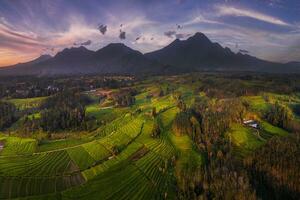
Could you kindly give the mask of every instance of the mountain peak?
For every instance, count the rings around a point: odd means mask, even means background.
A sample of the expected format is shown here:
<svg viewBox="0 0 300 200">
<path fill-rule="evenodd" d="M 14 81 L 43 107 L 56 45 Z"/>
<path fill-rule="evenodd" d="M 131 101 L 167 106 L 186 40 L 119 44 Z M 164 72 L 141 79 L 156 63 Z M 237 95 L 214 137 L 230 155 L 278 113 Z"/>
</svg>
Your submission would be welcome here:
<svg viewBox="0 0 300 200">
<path fill-rule="evenodd" d="M 72 55 L 80 55 L 78 56 L 82 55 L 91 54 L 92 52 L 94 52 L 89 50 L 83 46 L 79 46 L 81 47 L 76 47 L 66 48 L 56 54 L 55 57 L 59 57 Z"/>
<path fill-rule="evenodd" d="M 111 43 L 101 49 L 99 50 L 124 50 L 122 51 L 126 50 L 130 50 L 135 51 L 133 50 L 129 47 L 122 43 Z"/>
<path fill-rule="evenodd" d="M 202 42 L 211 43 L 211 42 L 208 37 L 204 34 L 200 32 L 198 32 L 196 33 L 192 36 L 187 39 L 187 41 L 200 42 Z"/>
<path fill-rule="evenodd" d="M 103 53 L 113 55 L 127 53 L 125 54 L 130 53 L 139 53 L 139 54 L 141 53 L 137 51 L 132 49 L 129 47 L 122 43 L 111 43 L 101 49 L 97 51 L 97 54 L 101 54 Z"/>
</svg>

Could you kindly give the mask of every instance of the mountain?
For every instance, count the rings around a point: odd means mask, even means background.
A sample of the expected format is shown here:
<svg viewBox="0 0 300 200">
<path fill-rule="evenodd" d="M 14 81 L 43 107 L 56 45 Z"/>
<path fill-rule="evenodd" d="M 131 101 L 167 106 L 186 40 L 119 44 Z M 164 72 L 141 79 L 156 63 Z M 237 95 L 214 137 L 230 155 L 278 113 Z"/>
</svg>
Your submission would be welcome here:
<svg viewBox="0 0 300 200">
<path fill-rule="evenodd" d="M 300 62 L 296 61 L 291 61 L 293 62 L 289 62 L 284 65 L 291 66 L 300 67 Z"/>
<path fill-rule="evenodd" d="M 168 74 L 201 71 L 249 71 L 262 72 L 285 73 L 300 72 L 299 63 L 289 63 L 285 64 L 269 62 L 246 54 L 232 52 L 229 48 L 220 46 L 220 44 L 211 42 L 203 33 L 197 33 L 186 40 L 181 40 L 177 39 L 167 46 L 159 50 L 150 53 L 144 54 L 138 51 L 132 49 L 120 43 L 113 43 L 108 45 L 97 51 L 91 51 L 82 46 L 77 48 L 67 48 L 58 53 L 53 57 L 48 55 L 44 55 L 32 61 L 3 68 L 0 68 L 0 76 L 11 75 L 35 75 L 39 76 L 60 75 L 83 74 L 129 74 L 133 75 L 140 74 Z"/>
<path fill-rule="evenodd" d="M 246 54 L 232 52 L 229 48 L 223 48 L 220 44 L 211 42 L 203 33 L 197 33 L 191 37 L 186 40 L 181 40 L 177 39 L 167 46 L 159 50 L 149 53 L 145 54 L 145 56 L 166 65 L 170 65 L 181 69 L 187 72 L 193 71 L 206 70 L 216 70 L 225 71 L 229 70 L 234 71 L 254 71 L 279 72 L 281 64 L 277 63 L 268 62 Z"/>
<path fill-rule="evenodd" d="M 0 69 L 0 75 L 36 75 L 40 76 L 51 75 L 60 75 L 83 74 L 95 74 L 93 73 L 104 74 L 112 73 L 123 74 L 150 73 L 159 70 L 156 68 L 161 66 L 160 64 L 145 57 L 143 54 L 128 47 L 123 44 L 115 43 L 116 44 L 111 44 L 95 52 L 87 49 L 85 47 L 71 48 L 67 48 L 58 53 L 53 57 L 47 59 L 41 60 L 41 57 L 33 61 L 26 63 L 3 68 Z"/>
<path fill-rule="evenodd" d="M 141 53 L 128 47 L 123 44 L 119 43 L 112 43 L 101 49 L 95 52 L 95 59 L 102 62 L 97 62 L 97 68 L 102 70 L 102 72 L 107 73 L 121 73 L 128 74 L 149 73 L 154 73 L 161 69 L 161 65 L 157 62 L 151 60 L 147 58 Z"/>
<path fill-rule="evenodd" d="M 36 59 L 32 61 L 27 63 L 28 64 L 36 64 L 47 60 L 53 57 L 50 55 L 45 54 L 43 55 L 42 55 Z"/>
<path fill-rule="evenodd" d="M 43 62 L 52 58 L 52 56 L 45 54 L 46 55 L 41 55 L 41 56 L 31 61 L 24 63 L 20 63 L 10 67 L 24 67 L 29 66 Z"/>
</svg>

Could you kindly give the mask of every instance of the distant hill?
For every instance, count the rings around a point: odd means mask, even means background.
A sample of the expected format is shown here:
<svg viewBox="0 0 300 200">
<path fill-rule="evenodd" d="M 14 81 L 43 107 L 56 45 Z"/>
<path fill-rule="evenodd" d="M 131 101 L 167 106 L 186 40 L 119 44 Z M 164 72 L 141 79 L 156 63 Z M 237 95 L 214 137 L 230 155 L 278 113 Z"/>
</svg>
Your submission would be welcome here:
<svg viewBox="0 0 300 200">
<path fill-rule="evenodd" d="M 285 67 L 290 70 L 296 71 L 300 69 L 300 62 L 294 61 L 293 62 L 289 62 L 285 64 Z"/>
<path fill-rule="evenodd" d="M 177 39 L 167 46 L 159 50 L 149 53 L 145 54 L 145 56 L 151 59 L 156 60 L 162 63 L 183 68 L 187 71 L 212 70 L 216 70 L 225 71 L 229 70 L 238 71 L 274 71 L 279 72 L 281 64 L 265 61 L 249 55 L 240 53 L 234 53 L 228 47 L 223 48 L 220 44 L 211 42 L 203 33 L 197 33 L 191 37 L 186 40 L 179 40 Z"/>
<path fill-rule="evenodd" d="M 44 55 L 34 60 L 29 62 L 6 67 L 0 69 L 0 75 L 4 76 L 9 75 L 35 75 L 39 76 L 56 75 L 89 74 L 130 74 L 134 75 L 139 74 L 164 74 L 190 72 L 206 70 L 210 71 L 251 71 L 264 72 L 285 73 L 300 72 L 299 64 L 291 63 L 283 64 L 270 62 L 245 54 L 232 52 L 229 48 L 220 46 L 220 44 L 211 42 L 203 33 L 197 33 L 186 40 L 181 40 L 177 39 L 167 46 L 159 50 L 150 53 L 144 54 L 138 51 L 132 49 L 120 43 L 113 43 L 108 45 L 97 51 L 91 51 L 82 46 L 77 48 L 67 48 L 58 53 L 53 57 L 48 55 Z"/>
<path fill-rule="evenodd" d="M 106 73 L 120 73 L 128 74 L 151 73 L 155 73 L 162 69 L 161 64 L 155 61 L 151 60 L 147 58 L 141 53 L 128 47 L 123 44 L 117 43 L 113 43 L 115 44 L 110 44 L 103 48 L 95 52 L 95 60 L 100 61 L 96 63 L 97 69 L 101 69 L 101 72 Z"/>
<path fill-rule="evenodd" d="M 64 49 L 53 57 L 43 56 L 33 61 L 3 68 L 0 68 L 0 75 L 36 75 L 40 76 L 49 75 L 61 75 L 84 74 L 90 74 L 94 73 L 103 74 L 111 73 L 124 74 L 149 73 L 158 72 L 158 66 L 161 70 L 161 65 L 155 61 L 149 59 L 139 52 L 128 47 L 123 44 L 115 43 L 116 44 L 111 44 L 95 52 L 87 49 L 85 47 L 71 48 Z M 47 59 L 41 59 L 47 57 Z"/>
</svg>

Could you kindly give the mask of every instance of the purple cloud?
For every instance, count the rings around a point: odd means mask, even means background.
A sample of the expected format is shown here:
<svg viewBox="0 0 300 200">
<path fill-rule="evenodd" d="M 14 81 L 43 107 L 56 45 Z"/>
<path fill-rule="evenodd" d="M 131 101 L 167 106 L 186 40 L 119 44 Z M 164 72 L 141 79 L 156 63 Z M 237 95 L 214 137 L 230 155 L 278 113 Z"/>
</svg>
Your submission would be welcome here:
<svg viewBox="0 0 300 200">
<path fill-rule="evenodd" d="M 164 35 L 171 38 L 172 37 L 176 34 L 176 31 L 168 31 L 164 33 Z"/>
<path fill-rule="evenodd" d="M 120 30 L 119 38 L 122 40 L 126 39 L 126 33 L 127 32 L 123 31 Z"/>
<path fill-rule="evenodd" d="M 104 35 L 107 31 L 107 25 L 104 25 L 102 24 L 98 26 L 98 30 Z"/>
</svg>

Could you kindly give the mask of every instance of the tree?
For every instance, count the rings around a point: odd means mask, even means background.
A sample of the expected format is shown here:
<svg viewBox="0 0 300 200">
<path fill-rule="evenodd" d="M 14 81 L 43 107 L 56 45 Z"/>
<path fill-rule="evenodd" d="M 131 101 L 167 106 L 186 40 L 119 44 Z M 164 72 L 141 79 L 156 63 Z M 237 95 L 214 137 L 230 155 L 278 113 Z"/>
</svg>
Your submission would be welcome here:
<svg viewBox="0 0 300 200">
<path fill-rule="evenodd" d="M 0 130 L 6 128 L 7 128 L 13 124 L 17 119 L 17 109 L 14 104 L 13 104 L 9 102 L 4 102 L 0 101 Z"/>
<path fill-rule="evenodd" d="M 43 109 L 41 112 L 40 126 L 46 131 L 52 132 L 56 131 L 65 130 L 71 130 L 81 128 L 83 127 L 86 118 L 85 113 L 85 106 L 87 102 L 84 97 L 80 94 L 69 91 L 64 91 L 53 96 L 45 100 L 41 107 Z"/>
<path fill-rule="evenodd" d="M 252 179 L 254 180 L 254 185 L 259 193 L 259 195 L 263 197 L 263 199 L 299 199 L 300 193 L 300 186 L 299 182 L 300 178 L 300 161 L 299 157 L 300 153 L 300 135 L 296 133 L 293 133 L 285 137 L 274 137 L 269 140 L 264 146 L 253 153 L 244 159 L 244 164 L 249 171 Z"/>
<path fill-rule="evenodd" d="M 276 126 L 278 126 L 285 129 L 289 129 L 290 127 L 290 123 L 293 119 L 293 116 L 291 112 L 287 107 L 276 102 L 276 103 L 272 105 L 270 109 L 266 114 L 265 118 L 272 124 Z"/>
<path fill-rule="evenodd" d="M 151 137 L 156 138 L 158 138 L 160 136 L 161 132 L 161 128 L 160 128 L 158 120 L 157 119 L 155 120 L 154 121 L 151 133 Z"/>
<path fill-rule="evenodd" d="M 133 105 L 135 102 L 135 98 L 131 92 L 125 91 L 121 91 L 120 93 L 113 95 L 113 99 L 117 106 L 119 106 L 124 107 Z"/>
<path fill-rule="evenodd" d="M 183 100 L 179 100 L 177 104 L 177 107 L 181 110 L 179 111 L 185 112 L 187 108 L 186 109 L 186 105 L 184 101 Z"/>
<path fill-rule="evenodd" d="M 192 124 L 190 120 L 190 115 L 188 113 L 184 112 L 181 112 L 177 114 L 173 122 L 172 127 L 173 132 L 178 136 L 181 136 L 185 134 L 192 135 L 193 129 Z"/>
<path fill-rule="evenodd" d="M 156 107 L 153 107 L 152 110 L 151 114 L 153 118 L 154 117 L 155 118 L 157 116 Z"/>
</svg>

